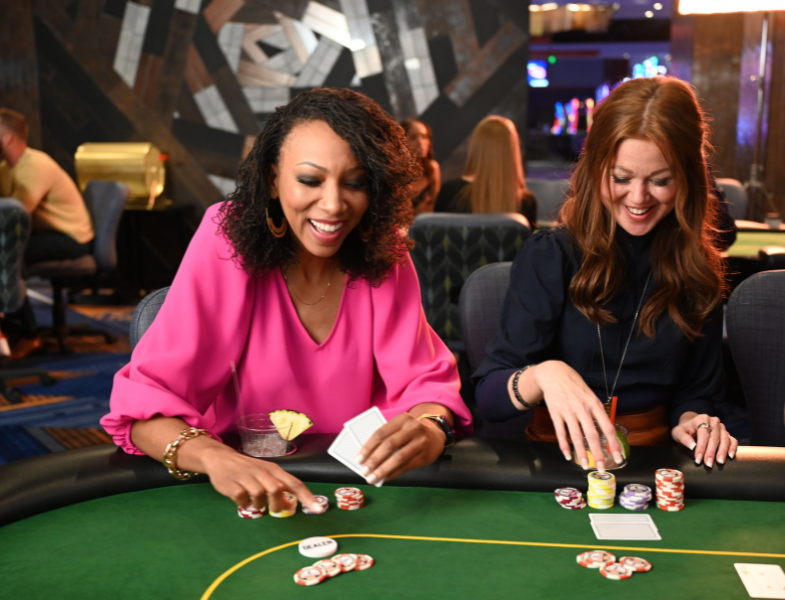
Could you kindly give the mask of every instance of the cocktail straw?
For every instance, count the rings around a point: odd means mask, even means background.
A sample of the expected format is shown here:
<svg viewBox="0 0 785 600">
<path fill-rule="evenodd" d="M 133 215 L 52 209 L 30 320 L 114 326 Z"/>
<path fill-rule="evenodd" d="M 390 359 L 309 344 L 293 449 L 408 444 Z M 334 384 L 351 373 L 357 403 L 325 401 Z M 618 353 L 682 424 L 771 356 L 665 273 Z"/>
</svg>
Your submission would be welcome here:
<svg viewBox="0 0 785 600">
<path fill-rule="evenodd" d="M 239 379 L 237 373 L 236 366 L 234 361 L 230 361 L 231 370 L 237 401 L 238 413 L 239 419 L 242 423 L 243 414 L 241 397 L 240 392 Z"/>
</svg>

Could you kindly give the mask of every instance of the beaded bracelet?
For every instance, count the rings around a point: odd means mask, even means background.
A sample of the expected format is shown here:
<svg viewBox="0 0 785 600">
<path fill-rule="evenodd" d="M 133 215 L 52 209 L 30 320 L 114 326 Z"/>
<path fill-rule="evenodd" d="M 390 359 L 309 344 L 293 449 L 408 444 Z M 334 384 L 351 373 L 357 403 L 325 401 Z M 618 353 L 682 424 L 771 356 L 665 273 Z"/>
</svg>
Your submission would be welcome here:
<svg viewBox="0 0 785 600">
<path fill-rule="evenodd" d="M 542 401 L 535 403 L 530 403 L 526 402 L 520 394 L 518 390 L 518 382 L 519 378 L 524 371 L 534 366 L 534 364 L 531 364 L 518 370 L 515 374 L 513 378 L 512 387 L 513 392 L 517 401 L 523 405 L 525 409 L 530 409 L 538 405 Z"/>
<path fill-rule="evenodd" d="M 177 452 L 180 445 L 189 440 L 204 435 L 210 435 L 208 431 L 204 429 L 198 429 L 193 427 L 189 427 L 180 432 L 179 438 L 170 443 L 167 447 L 163 457 L 163 463 L 167 468 L 170 474 L 176 478 L 183 481 L 190 479 L 196 473 L 179 470 L 177 467 Z"/>
</svg>

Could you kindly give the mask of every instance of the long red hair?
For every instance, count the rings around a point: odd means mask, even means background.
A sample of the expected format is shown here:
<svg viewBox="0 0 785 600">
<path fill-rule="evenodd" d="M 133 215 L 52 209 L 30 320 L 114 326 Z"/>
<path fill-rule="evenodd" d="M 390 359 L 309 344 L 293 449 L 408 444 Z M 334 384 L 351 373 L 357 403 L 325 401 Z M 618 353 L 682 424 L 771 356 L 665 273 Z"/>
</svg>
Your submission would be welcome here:
<svg viewBox="0 0 785 600">
<path fill-rule="evenodd" d="M 675 207 L 655 228 L 651 259 L 657 288 L 641 311 L 640 330 L 650 338 L 655 337 L 657 319 L 667 310 L 671 318 L 690 340 L 700 336 L 704 321 L 721 300 L 726 287 L 724 266 L 715 244 L 718 201 L 710 191 L 707 157 L 710 150 L 707 121 L 690 87 L 682 81 L 668 77 L 634 79 L 617 87 L 595 111 L 593 125 L 573 176 L 571 193 L 559 216 L 582 255 L 581 267 L 569 285 L 570 297 L 575 306 L 592 322 L 602 325 L 616 320 L 604 305 L 626 287 L 628 270 L 624 256 L 615 240 L 617 224 L 602 202 L 603 190 L 609 187 L 612 167 L 620 144 L 625 139 L 649 140 L 657 145 L 671 168 L 677 187 Z"/>
</svg>

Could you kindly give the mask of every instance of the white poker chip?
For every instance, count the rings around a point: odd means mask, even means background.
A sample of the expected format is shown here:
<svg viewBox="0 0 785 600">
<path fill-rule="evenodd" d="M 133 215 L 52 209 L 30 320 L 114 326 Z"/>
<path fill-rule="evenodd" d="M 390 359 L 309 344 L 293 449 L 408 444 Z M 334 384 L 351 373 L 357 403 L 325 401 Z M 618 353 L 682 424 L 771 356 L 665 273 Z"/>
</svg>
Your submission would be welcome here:
<svg viewBox="0 0 785 600">
<path fill-rule="evenodd" d="M 332 538 L 321 536 L 317 536 L 303 539 L 299 544 L 299 552 L 304 556 L 311 558 L 325 558 L 331 556 L 336 553 L 338 546 L 337 542 Z"/>
</svg>

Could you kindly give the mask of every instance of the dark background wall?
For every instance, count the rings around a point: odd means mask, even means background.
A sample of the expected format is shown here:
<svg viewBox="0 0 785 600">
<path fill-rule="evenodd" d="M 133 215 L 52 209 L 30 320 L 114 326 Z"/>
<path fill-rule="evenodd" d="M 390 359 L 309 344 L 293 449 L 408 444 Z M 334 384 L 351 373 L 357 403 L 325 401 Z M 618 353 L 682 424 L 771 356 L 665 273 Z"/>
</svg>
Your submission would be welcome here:
<svg viewBox="0 0 785 600">
<path fill-rule="evenodd" d="M 32 125 L 31 145 L 45 150 L 73 175 L 73 154 L 81 143 L 93 141 L 152 141 L 169 157 L 166 195 L 177 205 L 209 206 L 230 190 L 238 163 L 249 149 L 268 113 L 301 90 L 320 85 L 354 87 L 373 97 L 397 119 L 418 116 L 433 127 L 436 153 L 448 178 L 461 173 L 468 137 L 477 121 L 492 113 L 510 117 L 525 133 L 527 112 L 528 0 L 326 0 L 316 5 L 303 0 L 36 0 L 32 2 L 4 1 L 9 7 L 0 23 L 0 104 L 25 112 Z"/>
</svg>

